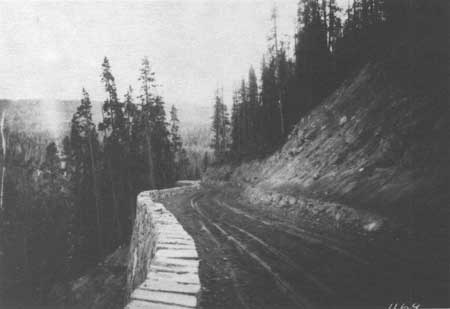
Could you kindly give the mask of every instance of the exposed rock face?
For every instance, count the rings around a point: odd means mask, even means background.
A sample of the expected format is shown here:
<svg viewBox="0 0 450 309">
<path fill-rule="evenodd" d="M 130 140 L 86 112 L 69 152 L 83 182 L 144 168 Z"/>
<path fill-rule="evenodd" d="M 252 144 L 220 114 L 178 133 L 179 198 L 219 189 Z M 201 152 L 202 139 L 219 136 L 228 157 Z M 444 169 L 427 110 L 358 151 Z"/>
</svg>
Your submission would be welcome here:
<svg viewBox="0 0 450 309">
<path fill-rule="evenodd" d="M 199 261 L 195 244 L 192 238 L 187 233 L 172 214 L 160 203 L 154 202 L 176 194 L 197 190 L 200 184 L 197 182 L 177 188 L 142 192 L 137 199 L 136 221 L 134 225 L 132 239 L 130 245 L 130 255 L 128 267 L 127 290 L 129 302 L 126 309 L 143 308 L 195 308 L 197 304 L 197 295 L 200 290 L 200 282 L 198 274 Z"/>
<path fill-rule="evenodd" d="M 350 79 L 307 116 L 302 119 L 293 130 L 284 147 L 265 160 L 255 160 L 241 165 L 233 171 L 230 178 L 241 187 L 249 187 L 271 195 L 262 198 L 280 206 L 288 207 L 291 203 L 275 194 L 281 194 L 302 200 L 306 197 L 342 204 L 355 209 L 368 211 L 410 225 L 413 230 L 423 229 L 426 233 L 427 226 L 440 230 L 444 236 L 449 213 L 450 193 L 447 186 L 450 181 L 450 109 L 445 95 L 447 91 L 441 88 L 423 90 L 413 89 L 391 74 L 381 65 L 367 65 L 354 78 Z M 373 231 L 377 225 L 372 226 L 364 229 Z"/>
<path fill-rule="evenodd" d="M 335 202 L 329 202 L 301 196 L 297 197 L 287 194 L 282 194 L 267 190 L 262 190 L 256 186 L 247 186 L 243 192 L 244 196 L 253 204 L 258 205 L 262 203 L 266 205 L 271 205 L 272 208 L 282 210 L 293 219 L 308 213 L 314 216 L 320 215 L 336 222 L 336 224 L 347 223 L 358 228 L 362 231 L 369 232 L 374 232 L 383 227 L 385 218 L 374 213 L 359 209 L 352 208 Z"/>
</svg>

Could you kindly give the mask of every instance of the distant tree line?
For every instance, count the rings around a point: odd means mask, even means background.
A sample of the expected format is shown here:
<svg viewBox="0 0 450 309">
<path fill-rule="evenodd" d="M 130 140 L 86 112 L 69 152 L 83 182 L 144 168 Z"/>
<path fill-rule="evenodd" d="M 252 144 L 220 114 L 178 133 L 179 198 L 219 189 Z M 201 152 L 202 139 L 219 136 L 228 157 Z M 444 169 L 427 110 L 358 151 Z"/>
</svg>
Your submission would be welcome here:
<svg viewBox="0 0 450 309">
<path fill-rule="evenodd" d="M 345 11 L 337 5 L 335 0 L 299 0 L 298 7 L 294 57 L 289 56 L 289 44 L 280 40 L 277 27 L 278 14 L 275 7 L 271 15 L 272 26 L 268 50 L 262 59 L 259 86 L 253 67 L 249 69 L 248 79 L 243 79 L 238 88 L 233 91 L 231 118 L 231 123 L 226 117 L 226 107 L 221 106 L 224 97 L 216 96 L 212 128 L 214 139 L 213 148 L 219 161 L 225 157 L 235 160 L 269 154 L 282 145 L 296 123 L 306 115 L 359 68 L 370 61 L 384 61 L 387 68 L 393 67 L 403 75 L 402 79 L 410 81 L 409 87 L 424 86 L 424 83 L 432 84 L 429 78 L 421 77 L 433 75 L 432 81 L 447 80 L 446 71 L 438 63 L 446 60 L 446 47 L 445 30 L 448 26 L 445 17 L 448 12 L 448 2 L 436 0 L 355 0 Z"/>
<path fill-rule="evenodd" d="M 184 128 L 184 132 L 182 133 L 183 139 L 183 145 L 186 152 L 189 164 L 186 171 L 181 171 L 189 176 L 183 178 L 190 179 L 199 179 L 203 173 L 212 161 L 214 161 L 214 157 L 210 146 L 211 138 L 211 131 L 209 126 L 198 126 L 196 127 L 192 127 Z"/>
</svg>

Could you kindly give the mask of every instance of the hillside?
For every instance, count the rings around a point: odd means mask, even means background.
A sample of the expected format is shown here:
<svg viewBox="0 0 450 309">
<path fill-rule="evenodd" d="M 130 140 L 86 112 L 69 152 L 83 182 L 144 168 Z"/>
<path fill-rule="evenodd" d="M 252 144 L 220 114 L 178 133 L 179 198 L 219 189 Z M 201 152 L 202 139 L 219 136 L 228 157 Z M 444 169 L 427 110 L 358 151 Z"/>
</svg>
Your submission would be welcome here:
<svg viewBox="0 0 450 309">
<path fill-rule="evenodd" d="M 7 124 L 11 131 L 39 132 L 41 133 L 46 132 L 51 134 L 58 133 L 55 135 L 67 134 L 70 124 L 73 115 L 80 104 L 80 100 L 44 100 L 38 99 L 16 100 L 0 99 L 0 111 L 7 110 Z M 211 107 L 207 105 L 180 104 L 176 106 L 178 109 L 182 134 L 185 139 L 192 139 L 194 135 L 199 135 L 198 139 L 204 141 L 205 145 L 209 144 L 209 132 L 205 133 L 210 126 L 209 121 L 211 120 L 204 115 L 211 115 Z M 93 118 L 95 123 L 99 123 L 102 119 L 101 111 L 103 102 L 99 101 L 92 101 L 93 109 Z M 169 109 L 165 112 L 169 116 Z"/>
<path fill-rule="evenodd" d="M 220 198 L 238 203 L 277 220 L 282 220 L 301 229 L 311 225 L 322 234 L 344 238 L 354 245 L 365 243 L 365 251 L 387 269 L 389 262 L 383 262 L 386 256 L 398 256 L 400 264 L 392 269 L 392 274 L 403 269 L 409 279 L 401 284 L 410 287 L 412 295 L 448 304 L 448 261 L 449 257 L 448 234 L 450 195 L 450 111 L 445 80 L 433 83 L 431 87 L 411 87 L 410 80 L 388 69 L 385 64 L 378 63 L 365 66 L 297 124 L 281 148 L 265 159 L 258 159 L 238 164 L 217 166 L 209 169 L 203 179 L 206 184 L 221 185 Z"/>
<path fill-rule="evenodd" d="M 256 160 L 242 164 L 232 171 L 231 178 L 245 187 L 245 197 L 262 202 L 292 204 L 291 208 L 302 207 L 301 199 L 310 198 L 332 203 L 333 208 L 355 210 L 360 213 L 368 213 L 400 224 L 415 232 L 427 231 L 428 237 L 431 231 L 445 237 L 450 197 L 448 186 L 450 178 L 450 147 L 449 143 L 450 121 L 450 110 L 446 101 L 446 93 L 440 85 L 426 93 L 420 93 L 398 82 L 399 79 L 379 65 L 366 65 L 360 72 L 346 82 L 317 108 L 299 122 L 282 148 L 271 156 L 263 160 Z M 292 197 L 288 199 L 283 200 L 282 196 Z"/>
</svg>

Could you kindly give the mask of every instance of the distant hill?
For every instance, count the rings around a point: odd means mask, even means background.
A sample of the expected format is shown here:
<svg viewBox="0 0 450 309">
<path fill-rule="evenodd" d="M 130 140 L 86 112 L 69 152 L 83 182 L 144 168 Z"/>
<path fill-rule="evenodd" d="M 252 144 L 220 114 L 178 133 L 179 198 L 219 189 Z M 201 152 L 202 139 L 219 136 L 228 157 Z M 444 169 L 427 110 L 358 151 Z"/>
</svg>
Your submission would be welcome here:
<svg viewBox="0 0 450 309">
<path fill-rule="evenodd" d="M 213 113 L 212 104 L 207 105 L 205 104 L 196 104 L 183 103 L 175 105 L 179 112 L 179 116 L 182 128 L 199 127 L 209 127 L 211 122 L 211 118 Z"/>
<path fill-rule="evenodd" d="M 0 101 L 0 111 L 6 110 L 6 118 L 5 123 L 9 130 L 19 132 L 45 134 L 51 137 L 59 139 L 68 134 L 72 117 L 80 103 L 78 100 L 59 100 L 55 101 L 34 99 L 20 100 L 10 100 L 4 99 Z M 209 130 L 212 112 L 212 105 L 188 104 L 177 104 L 181 128 L 180 128 L 183 139 L 189 147 L 193 147 L 198 150 L 208 148 L 210 141 L 210 134 Z M 102 118 L 101 110 L 103 102 L 99 101 L 92 101 L 94 122 L 99 123 Z M 169 112 L 166 112 L 169 120 Z M 170 106 L 166 106 L 168 111 Z"/>
<path fill-rule="evenodd" d="M 74 101 L 37 100 L 28 99 L 26 100 L 0 100 L 0 111 L 6 111 L 6 117 L 5 121 L 7 128 L 11 131 L 29 133 L 47 134 L 55 138 L 59 138 L 68 133 L 72 116 L 80 102 L 73 100 Z M 93 102 L 94 120 L 98 122 L 101 118 L 101 102 Z"/>
</svg>

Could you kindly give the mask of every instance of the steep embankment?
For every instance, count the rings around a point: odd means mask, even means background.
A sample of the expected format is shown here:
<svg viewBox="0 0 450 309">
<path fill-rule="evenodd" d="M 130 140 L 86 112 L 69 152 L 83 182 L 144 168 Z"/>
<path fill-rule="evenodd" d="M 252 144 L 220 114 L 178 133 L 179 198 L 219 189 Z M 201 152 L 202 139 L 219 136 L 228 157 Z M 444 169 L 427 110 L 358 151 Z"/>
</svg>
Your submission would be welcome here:
<svg viewBox="0 0 450 309">
<path fill-rule="evenodd" d="M 50 308 L 71 308 L 78 309 L 95 308 L 120 309 L 124 308 L 125 289 L 127 274 L 128 254 L 129 250 L 129 246 L 124 246 L 117 249 L 100 263 L 83 275 L 75 280 L 54 285 L 49 296 Z"/>
<path fill-rule="evenodd" d="M 193 192 L 199 189 L 199 183 L 191 181 L 177 181 L 177 187 L 167 189 L 146 191 L 141 193 L 137 198 L 136 218 L 133 227 L 133 232 L 129 246 L 120 247 L 103 261 L 76 280 L 56 285 L 52 289 L 50 300 L 55 307 L 86 308 L 105 308 L 109 309 L 122 308 L 194 308 L 197 304 L 197 295 L 201 289 L 198 273 L 199 262 L 195 243 L 171 213 L 160 202 L 170 197 Z"/>
<path fill-rule="evenodd" d="M 401 78 L 389 72 L 381 65 L 367 65 L 354 78 L 350 79 L 307 116 L 300 121 L 291 134 L 282 149 L 263 161 L 257 160 L 240 165 L 232 173 L 230 178 L 246 187 L 245 196 L 254 202 L 297 208 L 305 208 L 317 212 L 309 199 L 327 202 L 319 211 L 327 212 L 327 205 L 333 209 L 332 216 L 337 220 L 346 215 L 351 216 L 355 213 L 373 213 L 407 225 L 411 231 L 426 230 L 429 234 L 431 226 L 435 232 L 445 237 L 450 199 L 448 187 L 450 176 L 450 109 L 446 100 L 446 88 L 441 86 L 421 93 L 406 83 L 400 83 Z"/>
</svg>

